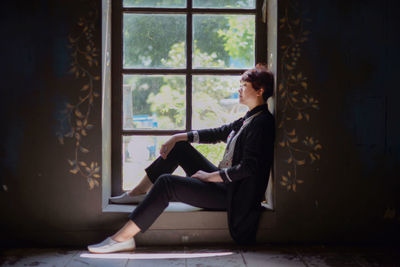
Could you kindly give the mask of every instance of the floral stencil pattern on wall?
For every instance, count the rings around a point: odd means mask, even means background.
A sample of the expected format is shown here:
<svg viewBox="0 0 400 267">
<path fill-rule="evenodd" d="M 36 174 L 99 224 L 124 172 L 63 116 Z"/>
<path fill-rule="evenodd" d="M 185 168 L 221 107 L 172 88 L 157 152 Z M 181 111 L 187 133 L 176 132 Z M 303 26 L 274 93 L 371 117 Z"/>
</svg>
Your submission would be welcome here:
<svg viewBox="0 0 400 267">
<path fill-rule="evenodd" d="M 95 126 L 90 123 L 90 116 L 95 99 L 100 95 L 95 91 L 94 82 L 100 80 L 100 77 L 93 74 L 95 69 L 99 64 L 98 60 L 100 51 L 95 47 L 94 36 L 95 27 L 98 16 L 98 9 L 95 2 L 91 1 L 88 15 L 80 18 L 76 25 L 77 29 L 75 33 L 69 35 L 69 43 L 68 47 L 71 51 L 71 55 L 72 59 L 70 72 L 80 81 L 82 81 L 82 86 L 79 88 L 80 94 L 76 103 L 67 103 L 64 110 L 62 111 L 64 120 L 62 124 L 67 125 L 68 132 L 58 132 L 57 134 L 60 144 L 66 144 L 66 139 L 72 139 L 72 142 L 67 143 L 74 145 L 74 153 L 68 161 L 70 168 L 70 173 L 81 176 L 86 179 L 90 190 L 99 185 L 100 175 L 100 167 L 98 163 L 93 161 L 89 162 L 82 160 L 82 154 L 86 154 L 90 152 L 89 148 L 84 146 L 84 139 L 88 137 L 90 131 Z"/>
<path fill-rule="evenodd" d="M 282 129 L 282 138 L 277 145 L 288 152 L 288 157 L 285 162 L 288 166 L 286 173 L 280 175 L 280 185 L 286 187 L 287 191 L 291 191 L 296 192 L 298 184 L 304 183 L 304 178 L 298 176 L 298 168 L 304 167 L 308 164 L 313 164 L 320 159 L 320 151 L 322 147 L 318 140 L 304 131 L 310 127 L 304 127 L 303 122 L 309 123 L 311 119 L 311 113 L 315 110 L 319 110 L 319 101 L 308 92 L 308 88 L 309 82 L 306 76 L 298 67 L 299 60 L 302 54 L 302 45 L 309 40 L 310 31 L 304 29 L 305 23 L 299 15 L 298 3 L 289 1 L 284 9 L 284 14 L 279 20 L 279 28 L 281 41 L 279 46 L 281 56 L 279 68 L 280 81 L 278 85 L 278 91 L 279 115 L 278 128 Z M 294 126 L 299 124 L 302 120 L 302 130 L 300 134 Z"/>
</svg>

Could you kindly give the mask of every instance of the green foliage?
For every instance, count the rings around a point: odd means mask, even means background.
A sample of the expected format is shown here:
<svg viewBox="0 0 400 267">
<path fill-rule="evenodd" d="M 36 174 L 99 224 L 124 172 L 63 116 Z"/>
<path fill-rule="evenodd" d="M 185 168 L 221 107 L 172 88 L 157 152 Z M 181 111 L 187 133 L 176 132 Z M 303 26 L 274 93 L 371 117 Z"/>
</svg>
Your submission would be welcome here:
<svg viewBox="0 0 400 267">
<path fill-rule="evenodd" d="M 147 102 L 150 106 L 151 112 L 156 114 L 160 121 L 159 128 L 183 128 L 185 121 L 184 122 L 186 110 L 185 101 L 185 79 L 182 77 L 171 76 L 173 77 L 165 76 L 163 79 L 163 84 L 160 89 L 159 93 L 150 93 Z"/>
<path fill-rule="evenodd" d="M 143 67 L 165 67 L 163 63 L 174 45 L 183 42 L 185 43 L 186 37 L 186 20 L 184 15 L 162 15 L 126 14 L 124 17 L 124 27 L 123 31 L 124 39 L 124 66 Z M 204 15 L 194 15 L 194 36 L 195 42 L 194 47 L 210 55 L 213 55 L 228 64 L 229 60 L 229 55 L 224 46 L 224 41 L 222 36 L 218 33 L 218 29 L 226 30 L 229 26 L 226 16 Z M 186 60 L 176 62 L 171 62 L 169 67 L 186 67 Z M 184 50 L 183 50 L 179 57 L 186 58 Z"/>
<path fill-rule="evenodd" d="M 173 68 L 186 66 L 186 33 L 184 16 L 148 15 L 129 14 L 124 16 L 124 66 L 151 67 L 169 67 Z M 223 68 L 229 65 L 230 59 L 245 65 L 252 65 L 254 60 L 254 21 L 248 16 L 194 15 L 194 22 L 193 65 L 198 67 Z M 132 92 L 132 114 L 150 114 L 154 112 L 158 115 L 169 116 L 169 122 L 175 121 L 180 126 L 184 119 L 185 83 L 174 85 L 172 79 L 144 76 L 137 76 L 133 79 L 127 78 L 124 84 L 136 84 L 136 88 Z M 194 113 L 194 121 L 204 121 L 208 119 L 224 123 L 233 116 L 225 116 L 223 111 L 218 104 L 218 100 L 227 97 L 232 93 L 231 88 L 238 87 L 229 80 L 211 76 L 207 76 L 203 79 L 194 77 L 193 86 L 197 89 L 193 91 L 194 107 L 198 112 Z M 151 5 L 166 4 L 176 4 L 180 1 L 169 1 L 151 2 L 136 0 L 130 3 Z M 167 104 L 156 103 L 156 102 L 179 101 L 179 103 Z M 223 5 L 230 5 L 233 1 L 224 1 Z"/>
<path fill-rule="evenodd" d="M 186 68 L 186 15 L 134 14 L 125 14 L 124 19 L 123 37 L 124 55 L 124 67 L 155 68 Z M 211 68 L 242 67 L 254 65 L 254 49 L 255 27 L 254 16 L 236 15 L 202 15 L 193 15 L 193 68 Z M 184 75 L 166 75 L 162 76 L 130 75 L 124 77 L 124 85 L 132 85 L 132 115 L 142 114 L 155 115 L 159 129 L 184 129 L 186 112 L 186 84 Z M 233 93 L 239 85 L 238 77 L 205 75 L 194 75 L 193 80 L 192 124 L 194 129 L 215 127 L 232 121 L 238 118 L 237 105 L 233 104 L 236 99 L 230 99 Z M 221 160 L 226 144 L 212 145 L 199 144 L 195 147 L 216 165 Z M 202 0 L 199 4 L 211 7 L 240 7 L 245 8 L 254 6 L 253 0 Z M 182 0 L 125 0 L 124 5 L 129 6 L 179 6 Z"/>
<path fill-rule="evenodd" d="M 215 59 L 223 61 L 225 64 L 218 66 L 223 67 L 229 65 L 229 55 L 224 46 L 224 41 L 222 36 L 218 33 L 218 29 L 228 30 L 227 29 L 229 26 L 226 16 L 216 15 L 196 15 L 193 17 L 194 33 L 194 45 L 193 43 L 194 51 L 194 66 L 201 67 L 215 67 L 213 66 L 206 65 L 207 61 L 203 62 L 203 65 L 199 65 L 200 62 L 196 62 L 196 58 L 202 55 L 197 55 L 197 52 L 201 51 L 209 55 Z"/>
<path fill-rule="evenodd" d="M 224 48 L 233 59 L 237 60 L 243 64 L 249 66 L 254 65 L 254 56 L 255 34 L 255 26 L 254 17 L 244 16 L 229 16 L 228 19 L 229 27 L 225 29 L 218 29 L 218 35 L 224 39 Z"/>
<path fill-rule="evenodd" d="M 222 8 L 222 7 L 231 8 L 254 8 L 254 0 L 193 0 L 193 6 L 196 7 L 209 7 L 213 8 L 217 7 Z"/>
<path fill-rule="evenodd" d="M 168 15 L 152 15 L 142 14 L 126 14 L 124 17 L 124 27 L 123 31 L 124 39 L 124 66 L 147 67 L 161 67 L 161 61 L 168 53 L 172 45 L 186 40 L 185 15 L 176 15 L 172 16 Z M 178 65 L 173 65 L 176 67 L 184 67 Z"/>
<path fill-rule="evenodd" d="M 185 6 L 185 4 L 186 0 L 123 0 L 124 6 L 147 7 L 181 7 Z"/>
<path fill-rule="evenodd" d="M 232 93 L 232 88 L 238 87 L 238 81 L 229 77 L 214 76 L 208 75 L 206 76 L 202 75 L 193 77 L 193 123 L 196 128 L 202 128 L 214 126 L 226 123 L 232 120 L 231 112 L 220 104 L 221 99 L 228 98 Z M 151 107 L 151 111 L 155 113 L 157 117 L 164 121 L 174 122 L 176 127 L 181 127 L 184 122 L 185 114 L 185 82 L 183 78 L 181 79 L 176 76 L 164 76 L 162 85 L 158 93 L 151 93 L 148 98 L 147 102 Z M 178 57 L 184 49 L 184 42 L 174 45 L 169 53 L 169 58 L 162 63 L 167 66 L 185 59 Z M 196 49 L 197 57 L 199 64 L 206 64 L 216 67 L 222 66 L 224 62 L 213 57 Z M 168 117 L 168 120 L 162 117 Z"/>
<path fill-rule="evenodd" d="M 229 98 L 232 93 L 232 89 L 239 84 L 237 80 L 230 77 L 213 76 L 209 75 L 210 76 L 200 76 L 194 77 L 193 82 L 194 86 L 193 91 L 193 125 L 197 128 L 205 128 L 218 126 L 231 121 L 232 120 L 232 116 L 231 110 L 220 104 L 222 99 Z"/>
<path fill-rule="evenodd" d="M 132 108 L 133 114 L 149 114 L 150 110 L 150 106 L 147 102 L 148 97 L 151 93 L 155 93 L 160 87 L 163 82 L 163 77 L 159 77 L 137 76 L 129 77 L 129 75 L 124 83 L 133 84 L 139 86 L 132 91 Z"/>
<path fill-rule="evenodd" d="M 215 165 L 217 166 L 222 159 L 225 149 L 226 144 L 224 143 L 219 143 L 217 144 L 194 144 L 194 147 L 204 156 L 211 162 Z"/>
</svg>

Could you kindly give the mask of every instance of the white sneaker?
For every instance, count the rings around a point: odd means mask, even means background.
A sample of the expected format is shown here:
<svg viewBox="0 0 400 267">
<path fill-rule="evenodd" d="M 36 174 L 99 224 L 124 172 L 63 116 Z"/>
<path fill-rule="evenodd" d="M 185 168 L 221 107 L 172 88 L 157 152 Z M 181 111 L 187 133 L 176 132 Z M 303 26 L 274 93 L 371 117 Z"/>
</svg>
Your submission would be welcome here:
<svg viewBox="0 0 400 267">
<path fill-rule="evenodd" d="M 111 197 L 109 199 L 112 203 L 125 204 L 131 203 L 135 204 L 139 203 L 143 201 L 147 194 L 143 194 L 135 196 L 131 196 L 127 193 L 129 192 L 126 192 L 119 196 Z"/>
<path fill-rule="evenodd" d="M 92 253 L 109 253 L 127 251 L 131 251 L 135 249 L 135 242 L 133 237 L 130 239 L 126 241 L 122 242 L 118 242 L 114 240 L 110 237 L 109 237 L 100 243 L 92 245 L 90 245 L 86 248 Z"/>
</svg>

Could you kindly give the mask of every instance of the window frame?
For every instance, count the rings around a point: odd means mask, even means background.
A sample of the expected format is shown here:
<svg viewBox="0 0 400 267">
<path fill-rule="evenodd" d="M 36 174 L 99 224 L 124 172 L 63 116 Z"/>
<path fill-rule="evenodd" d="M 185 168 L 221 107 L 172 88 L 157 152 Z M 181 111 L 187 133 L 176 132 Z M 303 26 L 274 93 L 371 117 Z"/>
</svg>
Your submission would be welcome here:
<svg viewBox="0 0 400 267">
<path fill-rule="evenodd" d="M 255 15 L 255 62 L 267 62 L 268 58 L 267 24 L 263 20 L 263 0 L 256 0 L 256 5 L 254 9 L 201 8 L 192 8 L 192 0 L 187 0 L 187 6 L 184 8 L 160 8 L 138 7 L 123 7 L 123 0 L 112 0 L 111 35 L 111 132 L 111 195 L 118 195 L 123 192 L 122 185 L 122 173 L 123 165 L 122 154 L 123 144 L 122 139 L 124 135 L 153 135 L 158 136 L 186 132 L 192 130 L 192 81 L 193 75 L 240 75 L 247 69 L 193 69 L 192 66 L 193 15 L 202 14 L 247 15 Z M 149 130 L 143 129 L 123 130 L 123 107 L 122 103 L 123 95 L 123 75 L 127 74 L 146 74 L 150 75 L 171 74 L 180 74 L 186 76 L 186 129 L 182 130 Z M 186 68 L 145 68 L 141 69 L 137 68 L 123 68 L 123 13 L 172 14 L 186 14 Z"/>
</svg>

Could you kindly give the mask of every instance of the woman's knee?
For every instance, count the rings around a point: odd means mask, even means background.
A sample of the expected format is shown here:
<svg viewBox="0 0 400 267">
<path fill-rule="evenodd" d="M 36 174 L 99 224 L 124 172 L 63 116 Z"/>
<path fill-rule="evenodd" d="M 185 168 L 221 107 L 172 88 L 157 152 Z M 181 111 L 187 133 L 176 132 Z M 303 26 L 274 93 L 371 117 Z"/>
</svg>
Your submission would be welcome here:
<svg viewBox="0 0 400 267">
<path fill-rule="evenodd" d="M 179 153 L 179 154 L 188 150 L 191 146 L 189 142 L 185 141 L 178 141 L 180 142 L 176 142 L 173 148 L 170 152 L 171 153 Z"/>
<path fill-rule="evenodd" d="M 169 187 L 173 188 L 174 186 L 180 182 L 181 177 L 176 176 L 171 174 L 163 174 L 161 175 L 160 175 L 156 182 L 154 186 Z"/>
<path fill-rule="evenodd" d="M 170 183 L 171 177 L 173 175 L 169 174 L 163 174 L 159 176 L 154 185 L 155 186 L 166 185 L 164 184 Z"/>
<path fill-rule="evenodd" d="M 154 185 L 154 190 L 161 194 L 166 194 L 166 195 L 169 201 L 172 197 L 173 197 L 175 193 L 174 193 L 176 186 L 177 177 L 174 176 L 170 174 L 161 174 Z"/>
</svg>

